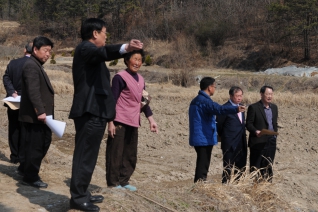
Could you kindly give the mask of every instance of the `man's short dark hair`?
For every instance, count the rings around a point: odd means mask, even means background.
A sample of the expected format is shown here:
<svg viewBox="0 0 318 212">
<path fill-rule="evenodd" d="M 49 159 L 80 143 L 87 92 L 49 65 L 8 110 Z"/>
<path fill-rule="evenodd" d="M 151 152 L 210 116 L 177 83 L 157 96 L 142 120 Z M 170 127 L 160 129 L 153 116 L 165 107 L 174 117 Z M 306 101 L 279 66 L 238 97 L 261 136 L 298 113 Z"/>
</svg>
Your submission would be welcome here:
<svg viewBox="0 0 318 212">
<path fill-rule="evenodd" d="M 127 67 L 127 61 L 129 61 L 132 56 L 132 55 L 136 54 L 140 54 L 142 58 L 142 63 L 144 63 L 145 59 L 144 53 L 143 49 L 139 49 L 141 50 L 135 50 L 127 53 L 123 55 L 124 59 L 124 63 L 125 63 Z"/>
<path fill-rule="evenodd" d="M 103 20 L 95 18 L 90 18 L 83 21 L 81 27 L 81 37 L 83 41 L 91 39 L 93 36 L 93 31 L 95 30 L 99 32 L 103 30 L 102 29 L 104 26 L 106 29 L 106 24 Z"/>
<path fill-rule="evenodd" d="M 32 52 L 32 45 L 33 47 L 32 43 L 28 42 L 25 46 L 25 49 L 27 53 L 31 54 Z"/>
<path fill-rule="evenodd" d="M 231 96 L 235 96 L 233 95 L 239 91 L 242 91 L 242 95 L 243 94 L 243 90 L 239 87 L 237 86 L 232 86 L 229 91 L 229 95 Z"/>
<path fill-rule="evenodd" d="M 34 37 L 33 43 L 32 52 L 35 46 L 38 50 L 39 49 L 43 46 L 51 46 L 52 49 L 54 45 L 54 43 L 48 38 L 43 36 L 39 36 L 35 38 Z"/>
<path fill-rule="evenodd" d="M 274 91 L 273 87 L 266 85 L 262 87 L 261 86 L 260 93 L 264 94 L 267 88 L 272 89 L 270 90 Z"/>
<path fill-rule="evenodd" d="M 209 86 L 214 84 L 215 80 L 214 78 L 210 77 L 204 77 L 200 82 L 200 89 L 202 90 L 206 90 L 208 87 Z"/>
</svg>

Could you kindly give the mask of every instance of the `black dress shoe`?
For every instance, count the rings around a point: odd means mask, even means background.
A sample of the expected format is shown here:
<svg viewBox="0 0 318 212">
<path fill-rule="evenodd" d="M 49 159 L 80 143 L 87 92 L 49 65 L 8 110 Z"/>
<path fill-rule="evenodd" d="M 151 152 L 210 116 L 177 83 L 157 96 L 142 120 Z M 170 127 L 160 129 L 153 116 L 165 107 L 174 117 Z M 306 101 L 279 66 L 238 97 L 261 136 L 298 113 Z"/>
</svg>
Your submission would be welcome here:
<svg viewBox="0 0 318 212">
<path fill-rule="evenodd" d="M 103 202 L 104 198 L 102 195 L 95 195 L 90 197 L 90 202 L 93 203 L 99 203 Z"/>
<path fill-rule="evenodd" d="M 48 186 L 48 184 L 43 182 L 44 181 L 38 180 L 34 182 L 30 182 L 22 181 L 22 184 L 38 188 L 47 188 Z"/>
<path fill-rule="evenodd" d="M 71 198 L 70 203 L 70 208 L 73 209 L 84 211 L 92 212 L 96 212 L 100 211 L 100 208 L 99 207 L 95 205 L 90 202 L 83 203 L 81 204 L 76 204 Z"/>
</svg>

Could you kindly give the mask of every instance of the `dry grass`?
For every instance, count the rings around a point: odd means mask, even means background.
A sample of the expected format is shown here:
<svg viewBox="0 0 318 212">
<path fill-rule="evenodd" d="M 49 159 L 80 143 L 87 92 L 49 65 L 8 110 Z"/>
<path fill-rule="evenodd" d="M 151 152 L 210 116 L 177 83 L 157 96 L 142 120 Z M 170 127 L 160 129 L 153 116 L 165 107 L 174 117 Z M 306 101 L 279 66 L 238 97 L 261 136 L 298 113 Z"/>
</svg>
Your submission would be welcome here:
<svg viewBox="0 0 318 212">
<path fill-rule="evenodd" d="M 71 73 L 68 73 L 63 71 L 46 69 L 46 71 L 49 77 L 54 90 L 56 94 L 73 94 L 73 84 L 72 77 Z M 8 61 L 0 61 L 0 75 L 3 76 L 5 72 Z M 1 79 L 0 86 L 0 93 L 5 94 L 6 92 L 3 85 L 3 81 Z"/>
<path fill-rule="evenodd" d="M 55 70 L 46 70 L 47 73 L 49 77 L 54 90 L 56 94 L 73 94 L 74 89 L 73 87 L 72 74 L 61 71 Z"/>
<path fill-rule="evenodd" d="M 301 78 L 280 76 L 280 77 L 275 76 L 261 75 L 255 76 L 255 74 L 249 73 L 245 74 L 237 71 L 224 71 L 214 70 L 210 72 L 204 72 L 206 76 L 210 76 L 214 77 L 218 75 L 217 80 L 218 88 L 214 96 L 212 97 L 214 101 L 218 102 L 221 104 L 227 101 L 228 97 L 228 89 L 233 85 L 238 85 L 242 87 L 244 91 L 244 103 L 248 105 L 260 100 L 259 89 L 262 85 L 266 84 L 274 86 L 275 91 L 274 96 L 274 103 L 280 106 L 293 106 L 298 105 L 311 108 L 312 107 L 318 107 L 318 98 L 316 94 L 316 83 L 318 85 L 318 78 Z M 72 76 L 70 72 L 55 70 L 45 68 L 56 94 L 73 94 L 73 87 Z M 3 77 L 8 61 L 0 61 L 0 75 Z M 199 89 L 199 85 L 187 88 L 193 92 L 188 92 L 186 93 L 194 97 Z M 172 92 L 179 89 L 178 86 L 174 86 L 169 82 L 160 84 L 166 87 L 171 87 Z M 190 81 L 193 83 L 190 78 L 193 74 L 189 74 L 183 83 L 181 77 L 177 83 L 178 84 L 187 83 Z M 1 79 L 0 86 L 0 93 L 5 94 L 5 90 Z M 289 87 L 297 88 L 298 92 L 293 92 Z M 170 74 L 173 75 L 180 76 L 176 70 L 172 70 L 176 74 Z M 200 74 L 203 72 L 198 71 L 194 73 Z M 168 97 L 170 92 L 164 96 Z M 162 81 L 162 79 L 158 79 L 158 81 Z"/>
<path fill-rule="evenodd" d="M 194 185 L 192 179 L 179 180 L 174 174 L 170 177 L 174 179 L 169 182 L 151 183 L 155 178 L 156 173 L 149 175 L 151 179 L 146 184 L 139 180 L 139 175 L 143 175 L 143 171 L 150 171 L 145 169 L 140 168 L 134 175 L 138 182 L 138 192 L 134 193 L 126 192 L 112 192 L 106 189 L 97 191 L 105 195 L 105 203 L 104 207 L 105 211 L 185 211 L 189 212 L 206 211 L 291 211 L 295 210 L 293 203 L 287 202 L 288 198 L 283 198 L 283 192 L 278 190 L 279 186 L 284 185 L 284 179 L 275 169 L 275 177 L 273 183 L 264 182 L 256 184 L 253 179 L 257 174 L 257 172 L 243 174 L 239 181 L 229 181 L 231 182 L 223 186 L 220 182 L 200 183 Z M 144 149 L 143 160 L 148 154 L 154 156 L 163 145 L 172 145 L 171 149 L 176 148 L 184 148 L 185 142 L 179 138 L 184 137 L 186 141 L 187 136 L 181 136 L 180 137 L 178 128 L 186 128 L 188 124 L 187 119 L 187 115 L 188 103 L 196 96 L 200 85 L 184 88 L 174 85 L 170 82 L 147 84 L 151 96 L 156 100 L 152 102 L 155 116 L 161 131 L 159 135 L 153 139 L 150 137 L 145 138 L 141 136 L 140 149 L 147 144 L 154 146 L 154 152 L 150 152 L 149 148 Z M 280 107 L 290 107 L 302 105 L 306 108 L 314 107 L 318 107 L 318 97 L 313 93 L 309 91 L 305 91 L 301 94 L 296 94 L 279 90 L 275 91 L 274 102 Z M 59 98 L 71 98 L 73 88 L 72 83 L 71 73 L 60 70 L 55 70 L 47 65 L 46 70 L 52 83 L 57 95 L 57 102 L 62 102 Z M 275 80 L 270 77 L 262 75 L 255 77 L 250 72 L 245 75 L 246 81 L 254 81 L 259 80 L 259 84 L 252 89 L 245 89 L 244 97 L 246 105 L 258 101 L 260 97 L 258 90 L 261 84 L 269 80 Z M 242 72 L 213 70 L 215 71 L 203 74 L 214 77 L 218 75 L 217 82 L 222 82 L 228 77 L 229 81 L 237 76 L 244 80 Z M 228 87 L 218 88 L 212 99 L 221 104 L 228 100 Z M 70 108 L 70 101 L 65 101 L 65 104 L 57 105 L 56 109 L 57 115 L 62 120 L 67 120 L 68 111 Z M 7 120 L 4 106 L 2 110 L 1 124 L 5 130 L 7 124 Z M 166 126 L 162 120 L 167 116 L 173 117 L 174 121 L 167 121 Z M 280 77 L 281 83 L 293 79 L 288 77 Z M 4 97 L 5 92 L 1 81 L 0 86 L 0 90 Z M 183 174 L 188 173 L 188 168 L 184 168 L 179 172 Z M 6 65 L 1 65 L 0 72 L 3 75 Z M 220 180 L 219 176 L 208 175 L 212 179 Z M 153 166 L 162 168 L 162 166 L 156 165 L 162 161 L 156 161 Z M 145 161 L 140 161 L 137 166 L 141 167 Z M 61 161 L 61 157 L 56 157 L 53 161 Z M 167 128 L 173 128 L 173 132 L 168 132 Z M 172 173 L 166 170 L 165 174 L 168 176 Z M 185 161 L 190 160 L 187 155 L 183 160 Z M 62 170 L 66 167 L 63 164 Z M 49 165 L 53 168 L 53 163 Z M 211 169 L 216 167 L 211 165 Z M 193 169 L 189 170 L 192 174 Z M 71 163 L 70 159 L 67 163 Z M 164 148 L 170 148 L 166 146 Z"/>
<path fill-rule="evenodd" d="M 279 173 L 275 173 L 275 183 L 269 183 L 270 179 L 265 179 L 260 178 L 260 170 L 250 172 L 246 171 L 242 173 L 232 174 L 235 172 L 232 172 L 231 180 L 226 184 L 200 182 L 194 185 L 193 192 L 206 195 L 213 200 L 213 204 L 214 210 L 221 211 L 289 211 L 293 211 L 293 206 L 285 201 L 283 198 L 277 195 L 277 188 L 276 184 L 279 183 L 280 179 Z M 206 203 L 201 206 L 203 211 L 210 209 L 210 203 Z"/>
<path fill-rule="evenodd" d="M 294 106 L 298 105 L 311 108 L 312 107 L 318 107 L 318 96 L 313 92 L 308 91 L 304 91 L 298 94 L 290 91 L 284 91 L 284 89 L 278 89 L 274 94 L 274 98 L 273 102 L 280 106 Z M 56 94 L 72 94 L 73 92 L 72 77 L 71 73 L 66 72 L 57 70 L 46 70 Z M 256 78 L 253 76 L 243 79 L 250 82 L 250 86 L 249 89 L 244 88 L 244 84 L 243 82 L 244 95 L 244 103 L 248 105 L 260 100 L 260 95 L 258 90 L 267 80 L 272 82 L 276 77 L 264 75 L 260 75 L 260 76 Z M 219 85 L 217 90 L 215 94 L 212 98 L 215 101 L 221 104 L 226 102 L 228 99 L 228 88 L 233 85 L 240 85 L 240 80 L 233 81 L 232 76 L 225 75 L 217 78 L 217 83 L 222 84 Z M 287 77 L 284 79 L 284 77 L 279 77 L 283 79 L 281 79 L 277 83 L 275 82 L 274 86 L 279 87 L 284 84 L 291 83 L 294 78 Z M 162 83 L 162 86 L 167 87 L 171 86 L 171 92 L 164 94 L 160 94 L 168 98 L 170 94 L 174 90 L 179 90 L 178 86 L 175 86 L 169 83 Z M 199 89 L 199 85 L 188 88 L 191 92 L 185 93 L 194 97 Z M 303 79 L 303 84 L 293 85 L 299 88 L 306 86 L 306 82 L 307 84 L 312 81 L 316 79 Z M 1 62 L 4 64 L 0 64 L 0 73 L 2 77 L 4 73 L 6 66 L 5 62 Z M 1 79 L 0 86 L 0 93 L 5 94 L 5 90 Z M 268 84 L 274 84 L 272 83 L 267 83 Z M 181 84 L 181 81 L 178 82 Z"/>
</svg>

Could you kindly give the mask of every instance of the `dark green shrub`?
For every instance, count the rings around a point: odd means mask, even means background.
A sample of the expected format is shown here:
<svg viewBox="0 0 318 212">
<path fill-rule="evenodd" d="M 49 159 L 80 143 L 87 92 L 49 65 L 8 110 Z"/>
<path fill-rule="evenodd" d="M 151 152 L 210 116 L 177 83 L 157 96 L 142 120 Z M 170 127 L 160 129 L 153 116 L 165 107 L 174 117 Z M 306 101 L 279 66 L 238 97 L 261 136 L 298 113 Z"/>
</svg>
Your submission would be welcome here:
<svg viewBox="0 0 318 212">
<path fill-rule="evenodd" d="M 145 59 L 145 63 L 148 67 L 149 66 L 153 64 L 153 60 L 150 55 L 146 55 Z"/>
<path fill-rule="evenodd" d="M 53 59 L 51 59 L 50 62 L 50 64 L 56 64 L 56 61 Z"/>
<path fill-rule="evenodd" d="M 51 56 L 51 60 L 54 60 L 55 58 L 55 53 L 52 53 Z"/>
<path fill-rule="evenodd" d="M 109 66 L 116 66 L 118 62 L 118 59 L 114 60 L 109 63 Z"/>
<path fill-rule="evenodd" d="M 106 32 L 107 39 L 106 40 L 106 44 L 110 44 L 111 42 L 111 36 L 109 32 Z"/>
</svg>

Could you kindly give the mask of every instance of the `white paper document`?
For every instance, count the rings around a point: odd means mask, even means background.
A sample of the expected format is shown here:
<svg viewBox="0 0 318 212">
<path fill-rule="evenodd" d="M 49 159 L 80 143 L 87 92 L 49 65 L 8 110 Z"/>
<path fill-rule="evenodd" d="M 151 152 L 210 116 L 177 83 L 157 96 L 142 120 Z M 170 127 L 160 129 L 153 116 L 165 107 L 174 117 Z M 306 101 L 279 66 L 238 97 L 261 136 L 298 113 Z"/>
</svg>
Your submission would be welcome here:
<svg viewBox="0 0 318 212">
<path fill-rule="evenodd" d="M 11 96 L 12 97 L 8 97 L 2 100 L 4 102 L 13 110 L 16 110 L 20 108 L 20 104 L 21 96 L 18 96 L 15 98 Z"/>
<path fill-rule="evenodd" d="M 21 96 L 18 96 L 15 98 L 11 96 L 9 97 L 8 97 L 4 99 L 3 100 L 3 101 L 16 102 L 20 102 L 21 98 Z"/>
<path fill-rule="evenodd" d="M 65 130 L 66 124 L 66 122 L 58 121 L 59 120 L 54 120 L 52 117 L 52 115 L 46 117 L 46 122 L 47 126 L 51 129 L 52 132 L 60 138 L 62 138 L 63 135 Z"/>
</svg>

